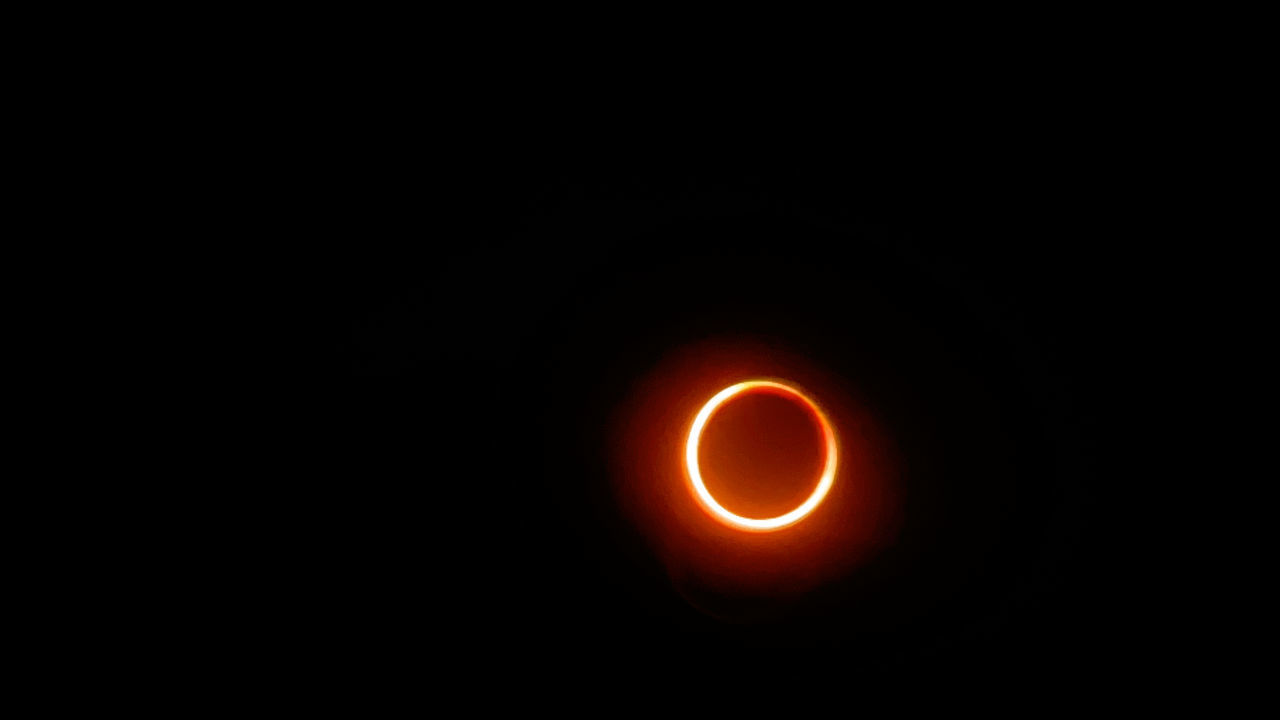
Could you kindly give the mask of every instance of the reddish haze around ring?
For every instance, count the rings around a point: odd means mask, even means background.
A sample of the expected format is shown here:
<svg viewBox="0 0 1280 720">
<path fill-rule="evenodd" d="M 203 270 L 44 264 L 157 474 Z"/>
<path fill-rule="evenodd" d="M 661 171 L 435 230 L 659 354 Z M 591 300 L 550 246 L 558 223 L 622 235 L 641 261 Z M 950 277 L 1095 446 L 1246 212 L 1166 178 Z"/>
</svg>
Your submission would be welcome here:
<svg viewBox="0 0 1280 720">
<path fill-rule="evenodd" d="M 790 599 L 820 585 L 849 575 L 893 540 L 900 520 L 897 483 L 900 461 L 894 443 L 860 397 L 854 379 L 844 378 L 781 346 L 732 338 L 701 341 L 670 352 L 637 379 L 610 419 L 611 477 L 616 502 L 665 569 L 674 588 L 698 609 L 718 617 L 746 620 L 736 603 L 744 597 Z M 746 532 L 716 519 L 697 499 L 686 468 L 686 446 L 694 419 L 710 398 L 729 386 L 759 378 L 777 378 L 799 389 L 819 406 L 835 434 L 839 452 L 834 481 L 826 498 L 801 520 L 771 532 Z M 801 504 L 820 480 L 824 458 L 819 422 L 800 400 L 754 389 L 727 400 L 705 425 L 697 456 L 706 488 L 728 510 L 752 518 L 774 517 Z"/>
</svg>

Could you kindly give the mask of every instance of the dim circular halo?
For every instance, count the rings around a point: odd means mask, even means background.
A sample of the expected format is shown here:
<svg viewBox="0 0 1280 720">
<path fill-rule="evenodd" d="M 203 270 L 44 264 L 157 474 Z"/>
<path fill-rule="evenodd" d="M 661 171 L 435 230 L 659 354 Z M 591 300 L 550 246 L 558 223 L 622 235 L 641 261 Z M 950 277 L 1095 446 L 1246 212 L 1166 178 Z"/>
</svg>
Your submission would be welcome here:
<svg viewBox="0 0 1280 720">
<path fill-rule="evenodd" d="M 834 483 L 837 460 L 837 445 L 834 431 L 828 419 L 816 403 L 795 387 L 775 380 L 751 380 L 732 385 L 720 391 L 707 401 L 695 417 L 687 439 L 685 452 L 686 470 L 695 496 L 701 505 L 716 519 L 732 527 L 746 531 L 765 532 L 782 529 L 798 522 L 814 510 L 824 499 Z M 824 469 L 815 490 L 805 501 L 791 511 L 775 517 L 761 519 L 742 517 L 721 506 L 707 489 L 701 475 L 698 460 L 698 448 L 703 429 L 713 413 L 727 400 L 745 391 L 758 388 L 772 388 L 798 399 L 812 410 L 821 424 L 826 454 Z"/>
</svg>

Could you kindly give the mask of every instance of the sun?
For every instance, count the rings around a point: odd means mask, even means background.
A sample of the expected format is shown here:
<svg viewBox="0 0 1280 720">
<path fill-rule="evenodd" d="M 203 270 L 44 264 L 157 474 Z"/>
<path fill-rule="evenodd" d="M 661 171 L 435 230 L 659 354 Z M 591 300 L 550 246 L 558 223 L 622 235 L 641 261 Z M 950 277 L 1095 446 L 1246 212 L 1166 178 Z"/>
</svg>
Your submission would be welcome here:
<svg viewBox="0 0 1280 720">
<path fill-rule="evenodd" d="M 780 381 L 760 379 L 737 383 L 718 392 L 708 400 L 694 418 L 685 447 L 685 461 L 687 473 L 693 492 L 701 506 L 719 521 L 737 529 L 753 532 L 766 532 L 778 530 L 795 524 L 811 513 L 824 500 L 834 483 L 837 464 L 837 444 L 834 430 L 826 415 L 815 402 L 795 387 Z M 720 406 L 735 395 L 758 388 L 770 388 L 801 401 L 813 411 L 821 426 L 825 449 L 825 465 L 816 487 L 810 496 L 801 504 L 787 513 L 772 518 L 748 518 L 735 514 L 718 503 L 708 490 L 702 478 L 698 461 L 699 442 L 705 425 Z"/>
</svg>

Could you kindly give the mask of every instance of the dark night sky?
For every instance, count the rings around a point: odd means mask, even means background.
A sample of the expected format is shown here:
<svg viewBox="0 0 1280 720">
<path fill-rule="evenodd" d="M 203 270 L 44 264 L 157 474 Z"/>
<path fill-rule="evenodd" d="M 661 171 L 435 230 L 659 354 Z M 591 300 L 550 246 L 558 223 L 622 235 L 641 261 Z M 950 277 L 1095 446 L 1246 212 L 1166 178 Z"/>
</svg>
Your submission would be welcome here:
<svg viewBox="0 0 1280 720">
<path fill-rule="evenodd" d="M 385 170 L 345 182 L 320 211 L 334 266 L 324 280 L 338 307 L 338 335 L 352 362 L 339 392 L 333 466 L 318 487 L 334 510 L 324 537 L 334 562 L 334 590 L 350 610 L 338 636 L 384 663 L 421 663 L 423 652 L 479 661 L 494 654 L 536 667 L 549 656 L 569 656 L 598 672 L 625 666 L 821 665 L 834 674 L 868 667 L 1015 668 L 1060 672 L 1114 654 L 1125 609 L 1114 601 L 1108 537 L 1097 509 L 1108 501 L 1107 451 L 1115 421 L 1106 411 L 1118 338 L 1124 335 L 1133 238 L 1116 189 L 1063 157 L 937 164 L 943 170 L 878 174 L 860 165 L 782 163 L 711 167 L 635 162 L 557 163 L 502 157 L 459 170 Z M 793 614 L 766 623 L 729 624 L 701 614 L 675 592 L 609 495 L 603 425 L 633 383 L 665 353 L 691 341 L 723 333 L 780 342 L 856 385 L 909 458 L 907 530 L 889 552 Z"/>
</svg>

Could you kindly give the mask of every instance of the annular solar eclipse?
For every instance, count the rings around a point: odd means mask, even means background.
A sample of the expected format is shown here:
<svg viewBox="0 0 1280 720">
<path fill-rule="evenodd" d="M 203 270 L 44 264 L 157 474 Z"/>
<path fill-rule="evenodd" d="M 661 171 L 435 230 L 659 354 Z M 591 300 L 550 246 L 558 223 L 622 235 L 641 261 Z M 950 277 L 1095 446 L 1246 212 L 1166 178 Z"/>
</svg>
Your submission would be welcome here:
<svg viewBox="0 0 1280 720">
<path fill-rule="evenodd" d="M 820 505 L 833 486 L 837 467 L 837 444 L 834 430 L 829 420 L 817 403 L 798 389 L 784 382 L 770 379 L 760 379 L 736 383 L 718 392 L 705 403 L 695 417 L 686 442 L 685 453 L 686 470 L 692 491 L 701 506 L 715 519 L 731 527 L 748 532 L 768 532 L 783 529 L 801 521 Z M 700 440 L 708 422 L 725 402 L 742 393 L 762 389 L 774 391 L 799 401 L 810 409 L 820 424 L 825 452 L 823 468 L 814 490 L 800 505 L 780 515 L 764 518 L 752 518 L 739 515 L 725 508 L 709 491 L 702 477 L 698 457 Z"/>
</svg>

